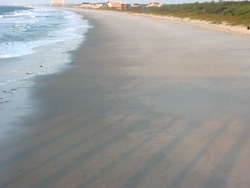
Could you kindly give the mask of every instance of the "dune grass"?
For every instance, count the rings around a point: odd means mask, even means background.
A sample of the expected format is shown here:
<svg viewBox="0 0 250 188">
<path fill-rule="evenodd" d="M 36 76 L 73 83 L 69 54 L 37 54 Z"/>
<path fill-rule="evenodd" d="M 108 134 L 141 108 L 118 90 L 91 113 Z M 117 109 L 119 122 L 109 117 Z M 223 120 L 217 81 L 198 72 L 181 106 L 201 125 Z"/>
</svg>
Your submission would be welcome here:
<svg viewBox="0 0 250 188">
<path fill-rule="evenodd" d="M 250 26 L 250 2 L 246 1 L 242 1 L 238 2 L 229 1 L 225 2 L 221 1 L 221 2 L 214 3 L 216 2 L 194 3 L 184 4 L 168 5 L 164 5 L 161 7 L 154 7 L 148 8 L 145 6 L 135 8 L 128 6 L 126 12 L 137 13 L 142 13 L 159 15 L 166 16 L 174 16 L 184 18 L 196 19 L 201 20 L 209 21 L 212 23 L 217 24 L 226 23 L 230 25 L 239 25 Z"/>
</svg>

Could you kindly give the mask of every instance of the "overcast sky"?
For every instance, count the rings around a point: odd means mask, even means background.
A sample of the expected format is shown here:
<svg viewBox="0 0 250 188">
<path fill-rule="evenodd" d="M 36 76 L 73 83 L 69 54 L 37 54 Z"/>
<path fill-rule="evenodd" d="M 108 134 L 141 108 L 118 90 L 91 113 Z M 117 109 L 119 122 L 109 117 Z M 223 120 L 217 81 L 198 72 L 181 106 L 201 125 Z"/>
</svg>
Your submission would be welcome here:
<svg viewBox="0 0 250 188">
<path fill-rule="evenodd" d="M 166 4 L 171 4 L 184 3 L 199 2 L 212 1 L 210 0 L 122 0 L 123 2 L 128 3 L 142 3 L 156 2 L 160 2 Z M 0 0 L 0 5 L 12 5 L 15 3 L 20 3 L 20 4 L 24 3 L 41 4 L 48 4 L 52 1 L 50 0 Z M 74 3 L 91 2 L 106 2 L 110 0 L 65 0 L 66 3 Z M 219 0 L 215 0 L 217 1 Z"/>
</svg>

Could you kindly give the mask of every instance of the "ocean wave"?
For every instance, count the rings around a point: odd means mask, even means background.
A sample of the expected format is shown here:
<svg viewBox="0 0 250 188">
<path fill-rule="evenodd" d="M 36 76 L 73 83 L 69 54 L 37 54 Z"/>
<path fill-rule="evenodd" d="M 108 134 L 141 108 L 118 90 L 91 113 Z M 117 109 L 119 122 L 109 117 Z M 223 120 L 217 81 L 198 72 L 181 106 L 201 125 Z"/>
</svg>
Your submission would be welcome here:
<svg viewBox="0 0 250 188">
<path fill-rule="evenodd" d="M 35 48 L 51 44 L 58 42 L 60 42 L 64 40 L 55 39 L 53 40 L 45 40 L 26 42 L 14 42 L 2 44 L 0 45 L 0 49 L 5 49 L 4 51 L 0 51 L 0 58 L 5 58 L 18 57 L 29 54 L 35 53 L 34 47 Z"/>
<path fill-rule="evenodd" d="M 90 27 L 87 21 L 81 18 L 83 17 L 72 12 L 60 10 L 37 8 L 28 10 L 32 13 L 26 14 L 15 19 L 12 17 L 6 17 L 1 20 L 2 27 L 0 31 L 0 59 L 2 59 L 0 65 L 0 86 L 7 87 L 20 81 L 24 81 L 32 77 L 40 75 L 53 73 L 58 71 L 60 66 L 62 66 L 70 61 L 68 51 L 71 51 L 77 48 L 83 40 L 84 34 L 88 29 Z M 34 20 L 35 22 L 29 23 Z"/>
<path fill-rule="evenodd" d="M 72 39 L 81 38 L 84 36 L 77 34 L 77 29 L 85 27 L 82 23 L 81 16 L 75 14 L 71 12 L 61 10 L 44 8 L 32 8 L 34 9 L 22 10 L 18 10 L 11 13 L 7 15 L 4 15 L 1 22 L 3 26 L 1 27 L 3 28 L 0 32 L 0 58 L 4 58 L 17 57 L 25 55 L 34 53 L 35 49 L 33 48 Z"/>
<path fill-rule="evenodd" d="M 2 104 L 1 112 L 0 114 L 8 114 L 8 119 L 11 121 L 0 122 L 11 127 L 13 119 L 17 118 L 14 114 L 20 114 L 22 112 L 27 112 L 26 108 L 29 103 L 29 88 L 35 85 L 33 78 L 41 75 L 54 74 L 68 67 L 66 65 L 72 62 L 71 54 L 67 52 L 77 49 L 83 40 L 84 34 L 88 29 L 89 25 L 87 21 L 83 20 L 81 16 L 74 13 L 55 9 L 34 8 L 27 10 L 31 13 L 20 11 L 18 17 L 15 11 L 15 16 L 5 17 L 1 17 L 0 42 L 0 68 L 0 86 L 2 93 L 2 99 L 8 101 L 7 105 Z M 16 112 L 19 110 L 19 113 L 13 113 L 12 114 L 14 108 Z M 4 14 L 13 14 L 13 12 L 8 12 Z M 0 8 L 0 14 L 2 14 L 1 7 Z M 8 98 L 12 98 L 9 103 Z"/>
</svg>

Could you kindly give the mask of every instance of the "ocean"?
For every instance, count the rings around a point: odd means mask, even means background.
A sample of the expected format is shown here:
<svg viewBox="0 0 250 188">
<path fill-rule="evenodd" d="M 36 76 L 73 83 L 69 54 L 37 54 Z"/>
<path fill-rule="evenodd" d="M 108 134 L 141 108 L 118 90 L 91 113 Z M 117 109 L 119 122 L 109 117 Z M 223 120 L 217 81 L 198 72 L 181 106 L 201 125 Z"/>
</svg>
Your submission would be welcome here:
<svg viewBox="0 0 250 188">
<path fill-rule="evenodd" d="M 29 7 L 7 6 L 0 6 L 0 93 L 0 137 L 11 135 L 18 131 L 19 128 L 14 127 L 16 121 L 27 114 L 32 113 L 37 109 L 30 101 L 30 88 L 36 85 L 33 78 L 43 75 L 58 73 L 64 69 L 72 62 L 71 51 L 76 50 L 85 39 L 85 34 L 90 26 L 88 22 L 82 16 L 70 11 L 59 9 L 55 9 L 48 7 Z"/>
</svg>

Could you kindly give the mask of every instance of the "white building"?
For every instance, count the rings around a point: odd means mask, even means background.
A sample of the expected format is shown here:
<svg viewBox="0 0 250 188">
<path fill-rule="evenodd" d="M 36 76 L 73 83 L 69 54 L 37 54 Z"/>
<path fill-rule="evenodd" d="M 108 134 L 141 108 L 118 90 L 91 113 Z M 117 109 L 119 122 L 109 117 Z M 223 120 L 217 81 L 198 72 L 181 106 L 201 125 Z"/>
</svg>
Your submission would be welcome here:
<svg viewBox="0 0 250 188">
<path fill-rule="evenodd" d="M 152 2 L 150 3 L 149 3 L 147 7 L 161 7 L 163 5 L 160 3 L 156 2 Z"/>
<path fill-rule="evenodd" d="M 61 6 L 65 4 L 65 0 L 51 0 L 51 5 L 54 6 Z"/>
<path fill-rule="evenodd" d="M 106 4 L 106 5 L 108 8 L 121 9 L 119 10 L 123 9 L 126 9 L 126 3 L 122 3 L 122 1 L 108 1 Z"/>
</svg>

